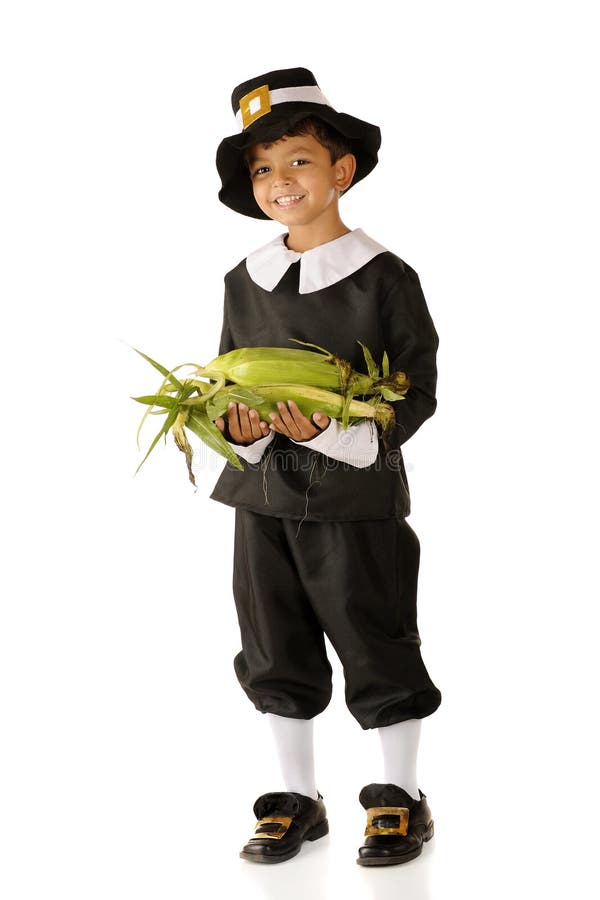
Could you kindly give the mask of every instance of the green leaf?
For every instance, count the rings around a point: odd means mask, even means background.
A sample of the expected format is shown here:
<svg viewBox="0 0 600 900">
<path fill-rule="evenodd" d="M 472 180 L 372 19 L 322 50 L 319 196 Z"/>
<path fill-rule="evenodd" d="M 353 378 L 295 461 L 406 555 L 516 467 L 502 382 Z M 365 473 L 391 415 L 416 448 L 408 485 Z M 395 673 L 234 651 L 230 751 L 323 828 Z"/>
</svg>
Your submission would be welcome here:
<svg viewBox="0 0 600 900">
<path fill-rule="evenodd" d="M 178 414 L 178 409 L 174 409 L 169 412 L 166 420 L 150 446 L 144 458 L 137 468 L 135 474 L 139 471 L 141 467 L 148 457 L 158 442 L 161 436 L 166 435 L 172 426 Z"/>
<path fill-rule="evenodd" d="M 391 400 L 393 401 L 406 399 L 404 395 L 398 394 L 394 392 L 394 391 L 390 389 L 385 387 L 380 387 L 381 393 L 385 400 Z"/>
<path fill-rule="evenodd" d="M 323 353 L 329 356 L 334 356 L 331 352 L 326 350 L 318 345 L 300 340 L 292 338 L 287 339 L 301 344 L 306 346 L 315 348 L 319 350 Z"/>
<path fill-rule="evenodd" d="M 153 406 L 154 405 L 166 408 L 167 409 L 172 409 L 176 407 L 178 403 L 178 399 L 174 397 L 170 397 L 165 395 L 146 395 L 148 396 L 134 397 L 130 398 L 140 403 Z"/>
<path fill-rule="evenodd" d="M 372 378 L 379 378 L 379 368 L 375 362 L 373 357 L 371 353 L 367 347 L 361 341 L 357 339 L 357 341 L 363 349 L 363 352 L 367 366 L 369 376 Z"/>
<path fill-rule="evenodd" d="M 241 402 L 245 403 L 249 406 L 262 404 L 265 398 L 252 389 L 251 388 L 234 385 L 226 390 L 228 401 L 235 402 Z M 215 400 L 216 396 L 212 399 Z"/>
<path fill-rule="evenodd" d="M 182 391 L 183 387 L 182 383 L 163 366 L 136 348 L 129 345 L 128 346 L 145 359 L 165 377 L 159 389 L 159 393 L 169 383 L 173 387 L 168 389 Z M 150 407 L 144 414 L 139 424 L 136 435 L 136 442 L 139 449 L 140 446 L 139 439 L 140 433 L 147 416 L 152 411 Z"/>
<path fill-rule="evenodd" d="M 384 351 L 382 361 L 382 373 L 384 378 L 389 377 L 389 360 L 388 355 L 386 351 Z"/>
<path fill-rule="evenodd" d="M 153 409 L 150 405 L 146 410 L 138 426 L 136 434 L 136 442 L 139 450 L 140 446 L 139 440 L 142 428 L 147 417 L 152 411 L 153 413 Z M 164 395 L 155 395 L 163 398 L 170 399 L 174 399 L 177 405 L 171 408 L 176 412 L 179 410 L 178 398 L 169 398 Z"/>
<path fill-rule="evenodd" d="M 196 389 L 194 385 L 190 383 L 184 383 L 175 397 L 171 397 L 165 394 L 157 394 L 133 399 L 151 406 L 155 405 L 167 409 L 171 409 L 177 411 L 181 408 L 181 401 L 187 400 Z M 139 436 L 146 418 L 150 414 L 156 414 L 157 411 L 150 408 L 146 410 L 138 427 L 136 437 L 138 449 L 139 447 Z"/>
<path fill-rule="evenodd" d="M 217 417 L 225 415 L 228 410 L 228 406 L 229 402 L 244 403 L 251 408 L 256 408 L 261 406 L 265 402 L 265 398 L 252 389 L 235 385 L 222 389 L 207 401 L 205 408 L 208 418 L 214 422 Z"/>
<path fill-rule="evenodd" d="M 211 421 L 203 408 L 195 406 L 189 414 L 184 426 L 188 428 L 196 435 L 209 447 L 224 457 L 240 470 L 244 469 L 240 459 L 216 425 Z"/>
<path fill-rule="evenodd" d="M 363 421 L 367 421 L 371 420 L 367 417 L 349 417 L 348 423 L 349 427 L 362 423 Z"/>
<path fill-rule="evenodd" d="M 165 376 L 169 376 L 169 379 L 176 389 L 180 390 L 183 386 L 180 381 L 173 376 L 172 375 L 169 370 L 142 352 L 133 347 L 130 347 L 145 359 L 155 368 Z"/>
<path fill-rule="evenodd" d="M 354 395 L 352 390 L 350 388 L 346 393 L 344 399 L 344 403 L 342 411 L 342 427 L 347 430 L 349 421 L 349 409 Z"/>
</svg>

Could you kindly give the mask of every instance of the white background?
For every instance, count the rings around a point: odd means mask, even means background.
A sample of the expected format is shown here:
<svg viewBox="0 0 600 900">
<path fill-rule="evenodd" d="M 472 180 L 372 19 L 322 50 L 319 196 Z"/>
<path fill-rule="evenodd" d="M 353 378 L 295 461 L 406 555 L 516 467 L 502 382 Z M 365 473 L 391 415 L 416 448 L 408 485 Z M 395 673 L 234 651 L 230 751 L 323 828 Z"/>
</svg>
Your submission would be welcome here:
<svg viewBox="0 0 600 900">
<path fill-rule="evenodd" d="M 537 889 L 552 897 L 593 888 L 598 796 L 594 738 L 597 713 L 597 375 L 598 236 L 597 43 L 590 2 L 217 4 L 182 2 L 21 2 L 3 3 L 0 23 L 2 282 L 2 551 L 0 836 L 2 896 L 15 898 L 196 898 L 215 890 L 247 897 L 525 897 Z M 293 65 L 310 68 L 333 107 L 381 125 L 383 137 L 378 168 L 340 202 L 347 227 L 360 227 L 417 269 L 440 338 L 438 411 L 404 447 L 412 498 L 411 525 L 421 540 L 419 621 L 424 659 L 444 698 L 438 711 L 423 722 L 418 775 L 435 817 L 436 836 L 419 859 L 404 866 L 369 871 L 354 864 L 365 821 L 358 790 L 383 776 L 377 732 L 363 731 L 345 708 L 341 667 L 332 650 L 335 696 L 315 725 L 317 781 L 328 807 L 331 834 L 280 866 L 253 866 L 236 855 L 255 827 L 251 804 L 264 791 L 283 789 L 267 724 L 237 684 L 231 660 L 241 647 L 231 588 L 234 510 L 208 498 L 224 462 L 213 453 L 196 462 L 197 492 L 188 481 L 183 458 L 169 437 L 140 469 L 135 434 L 143 409 L 129 398 L 157 387 L 156 373 L 127 346 L 136 346 L 167 365 L 212 359 L 219 345 L 224 272 L 282 230 L 278 224 L 241 217 L 219 203 L 215 147 L 236 129 L 229 99 L 234 85 L 263 72 Z M 141 432 L 144 451 L 154 434 L 154 421 Z"/>
</svg>

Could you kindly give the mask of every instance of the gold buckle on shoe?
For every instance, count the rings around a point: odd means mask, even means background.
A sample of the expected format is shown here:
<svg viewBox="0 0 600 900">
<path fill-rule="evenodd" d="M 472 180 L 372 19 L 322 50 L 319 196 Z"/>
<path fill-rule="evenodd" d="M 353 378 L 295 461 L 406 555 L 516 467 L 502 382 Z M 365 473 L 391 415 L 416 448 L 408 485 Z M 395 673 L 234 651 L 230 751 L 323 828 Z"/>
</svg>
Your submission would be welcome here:
<svg viewBox="0 0 600 900">
<path fill-rule="evenodd" d="M 367 810 L 367 825 L 365 831 L 365 836 L 383 834 L 395 834 L 406 835 L 408 830 L 409 809 L 404 807 L 372 807 Z M 373 824 L 374 820 L 382 816 L 389 816 L 391 815 L 398 816 L 398 825 L 389 827 L 383 826 L 378 826 Z"/>
<path fill-rule="evenodd" d="M 255 836 L 249 840 L 254 840 L 266 838 L 277 839 L 281 839 L 286 833 L 292 821 L 292 817 L 286 816 L 264 817 L 258 820 L 255 827 Z M 273 824 L 282 826 L 275 830 L 260 831 L 261 827 Z"/>
</svg>

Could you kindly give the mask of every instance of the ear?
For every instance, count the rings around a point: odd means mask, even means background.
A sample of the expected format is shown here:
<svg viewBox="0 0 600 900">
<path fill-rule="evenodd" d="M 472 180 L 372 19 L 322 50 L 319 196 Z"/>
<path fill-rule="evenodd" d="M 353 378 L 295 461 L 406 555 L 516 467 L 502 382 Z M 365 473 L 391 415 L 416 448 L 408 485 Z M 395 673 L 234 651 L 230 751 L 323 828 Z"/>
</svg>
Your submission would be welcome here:
<svg viewBox="0 0 600 900">
<path fill-rule="evenodd" d="M 336 189 L 339 191 L 345 191 L 350 185 L 356 171 L 356 158 L 353 153 L 348 153 L 338 159 L 334 165 L 335 169 Z"/>
</svg>

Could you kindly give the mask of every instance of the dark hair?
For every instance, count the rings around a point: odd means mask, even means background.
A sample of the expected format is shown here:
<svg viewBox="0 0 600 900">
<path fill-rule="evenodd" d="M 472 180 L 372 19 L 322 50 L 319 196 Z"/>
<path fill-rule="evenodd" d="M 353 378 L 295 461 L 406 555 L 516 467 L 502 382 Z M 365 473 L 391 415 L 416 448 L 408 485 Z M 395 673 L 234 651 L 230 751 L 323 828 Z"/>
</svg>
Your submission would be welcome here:
<svg viewBox="0 0 600 900">
<path fill-rule="evenodd" d="M 345 154 L 352 152 L 350 142 L 335 128 L 316 116 L 309 115 L 295 124 L 290 130 L 286 131 L 285 136 L 296 136 L 306 134 L 310 134 L 323 146 L 329 150 L 332 165 Z M 271 144 L 266 144 L 267 149 Z"/>
<path fill-rule="evenodd" d="M 332 165 L 341 157 L 352 152 L 351 144 L 337 129 L 315 116 L 309 115 L 299 121 L 280 137 L 289 137 L 310 134 L 323 146 L 329 150 Z M 267 149 L 275 142 L 261 142 L 259 144 Z M 247 153 L 243 152 L 244 162 L 249 170 Z"/>
</svg>

